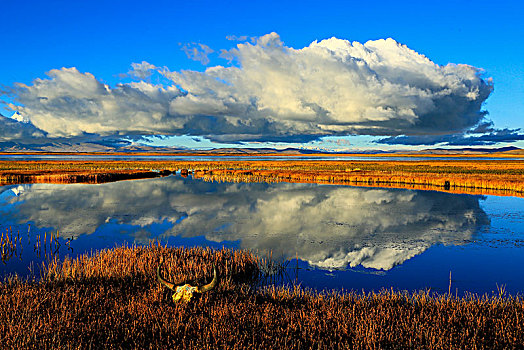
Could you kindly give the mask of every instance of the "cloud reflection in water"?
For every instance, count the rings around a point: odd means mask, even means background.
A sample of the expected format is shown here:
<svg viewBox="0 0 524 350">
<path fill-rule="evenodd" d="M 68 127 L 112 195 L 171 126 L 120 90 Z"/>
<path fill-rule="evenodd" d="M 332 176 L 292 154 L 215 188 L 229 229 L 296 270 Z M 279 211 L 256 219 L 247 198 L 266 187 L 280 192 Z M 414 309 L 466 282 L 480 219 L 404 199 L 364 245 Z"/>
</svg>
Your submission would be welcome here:
<svg viewBox="0 0 524 350">
<path fill-rule="evenodd" d="M 186 237 L 204 236 L 212 242 L 239 241 L 242 248 L 264 252 L 272 250 L 273 255 L 304 260 L 317 267 L 328 269 L 362 266 L 366 268 L 389 270 L 436 244 L 461 244 L 471 239 L 480 226 L 490 223 L 488 217 L 479 206 L 480 197 L 436 192 L 301 184 L 225 183 L 211 183 L 177 177 L 117 182 L 99 185 L 63 185 L 41 184 L 5 187 L 0 190 L 0 201 L 5 202 L 1 214 L 7 222 L 25 223 L 31 222 L 38 227 L 51 227 L 60 230 L 62 237 L 72 237 L 93 233 L 109 223 L 135 227 L 142 237 L 152 224 L 169 223 L 164 234 Z"/>
</svg>

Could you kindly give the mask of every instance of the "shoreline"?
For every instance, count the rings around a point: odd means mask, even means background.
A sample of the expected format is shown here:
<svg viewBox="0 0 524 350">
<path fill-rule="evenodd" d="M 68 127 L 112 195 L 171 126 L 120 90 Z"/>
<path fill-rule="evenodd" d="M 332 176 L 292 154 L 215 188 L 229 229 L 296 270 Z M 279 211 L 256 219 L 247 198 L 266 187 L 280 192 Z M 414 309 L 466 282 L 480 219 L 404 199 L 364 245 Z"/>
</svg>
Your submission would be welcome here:
<svg viewBox="0 0 524 350">
<path fill-rule="evenodd" d="M 524 305 L 521 296 L 508 296 L 502 291 L 492 295 L 456 297 L 449 293 L 438 295 L 423 291 L 413 293 L 388 291 L 363 293 L 353 292 L 316 292 L 298 287 L 255 287 L 252 283 L 260 273 L 260 259 L 246 251 L 216 250 L 201 248 L 168 248 L 152 243 L 148 246 L 114 248 L 62 261 L 53 260 L 48 263 L 40 281 L 11 278 L 0 282 L 0 327 L 3 345 L 9 348 L 185 348 L 193 349 L 214 348 L 393 348 L 517 348 L 524 344 Z M 218 269 L 219 283 L 213 290 L 194 298 L 187 304 L 175 304 L 171 297 L 173 292 L 159 284 L 154 275 L 161 257 L 166 258 L 162 273 L 166 279 L 199 278 L 201 283 L 208 283 L 214 266 Z"/>
<path fill-rule="evenodd" d="M 169 175 L 177 171 L 182 171 L 182 175 L 192 173 L 194 177 L 209 181 L 248 182 L 287 182 L 329 184 L 376 187 L 422 189 L 459 193 L 505 195 L 524 197 L 524 161 L 516 160 L 463 160 L 385 161 L 296 160 L 204 161 L 62 161 L 55 160 L 45 161 L 0 161 L 0 185 L 8 185 L 30 183 L 88 183 L 92 184 L 124 180 L 151 178 Z"/>
</svg>

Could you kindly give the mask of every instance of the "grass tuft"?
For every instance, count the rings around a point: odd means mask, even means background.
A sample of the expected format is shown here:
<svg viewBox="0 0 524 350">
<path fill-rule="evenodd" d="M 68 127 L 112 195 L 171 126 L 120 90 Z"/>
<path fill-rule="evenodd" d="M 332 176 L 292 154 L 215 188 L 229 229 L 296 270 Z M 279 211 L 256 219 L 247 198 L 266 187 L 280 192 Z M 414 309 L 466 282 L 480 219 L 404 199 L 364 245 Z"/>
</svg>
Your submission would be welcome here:
<svg viewBox="0 0 524 350">
<path fill-rule="evenodd" d="M 320 293 L 298 287 L 283 287 L 267 286 L 254 289 L 252 282 L 259 279 L 264 261 L 249 252 L 200 248 L 168 248 L 153 244 L 145 247 L 120 247 L 61 261 L 55 259 L 45 265 L 41 280 L 23 280 L 12 276 L 0 283 L 0 341 L 3 348 L 73 349 L 96 348 L 123 348 L 238 349 L 253 348 L 276 349 L 391 348 L 395 349 L 520 348 L 524 346 L 524 307 L 522 297 L 508 297 L 502 292 L 492 297 L 471 295 L 461 298 L 445 295 L 431 295 L 426 292 L 415 293 L 384 291 L 376 293 L 334 292 Z M 217 266 L 220 280 L 217 288 L 186 304 L 173 304 L 170 291 L 156 282 L 155 271 L 161 256 L 165 259 L 163 274 L 168 280 L 193 279 L 197 283 L 207 283 L 211 277 L 213 264 Z"/>
</svg>

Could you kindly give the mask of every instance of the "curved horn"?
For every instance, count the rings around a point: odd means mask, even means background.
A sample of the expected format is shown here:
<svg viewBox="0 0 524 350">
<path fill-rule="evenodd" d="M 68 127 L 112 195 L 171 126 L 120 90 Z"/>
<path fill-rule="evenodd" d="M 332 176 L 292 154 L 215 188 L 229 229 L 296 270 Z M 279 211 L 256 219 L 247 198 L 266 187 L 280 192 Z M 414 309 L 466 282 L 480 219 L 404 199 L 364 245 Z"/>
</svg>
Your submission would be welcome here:
<svg viewBox="0 0 524 350">
<path fill-rule="evenodd" d="M 218 281 L 216 268 L 213 264 L 214 275 L 213 279 L 209 284 L 197 287 L 196 292 L 200 293 L 204 293 L 211 290 L 217 285 Z"/>
<path fill-rule="evenodd" d="M 157 280 L 162 284 L 168 288 L 172 290 L 175 290 L 173 289 L 177 286 L 175 284 L 167 281 L 160 276 L 160 269 L 164 262 L 163 256 L 161 256 L 159 265 L 157 268 Z"/>
</svg>

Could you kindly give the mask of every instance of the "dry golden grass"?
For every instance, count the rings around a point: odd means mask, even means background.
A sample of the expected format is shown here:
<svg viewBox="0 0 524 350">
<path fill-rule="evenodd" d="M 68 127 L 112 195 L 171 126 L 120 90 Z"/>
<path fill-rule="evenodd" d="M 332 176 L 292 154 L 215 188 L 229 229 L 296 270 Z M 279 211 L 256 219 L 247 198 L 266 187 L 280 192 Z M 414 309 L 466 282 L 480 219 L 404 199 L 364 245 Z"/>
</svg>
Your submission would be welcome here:
<svg viewBox="0 0 524 350">
<path fill-rule="evenodd" d="M 0 228 L 0 256 L 2 263 L 6 264 L 12 259 L 16 259 L 22 260 L 25 245 L 27 249 L 32 247 L 34 253 L 36 258 L 48 261 L 57 257 L 61 247 L 64 243 L 64 249 L 71 250 L 73 249 L 70 247 L 71 237 L 66 240 L 60 237 L 59 231 L 44 232 L 43 234 L 39 234 L 33 235 L 33 241 L 31 241 L 31 237 L 29 233 L 30 229 L 30 225 L 28 225 L 28 230 L 26 234 L 21 234 L 18 229 L 15 234 L 11 227 L 4 229 Z M 26 241 L 24 245 L 24 240 Z"/>
<path fill-rule="evenodd" d="M 0 284 L 0 341 L 3 348 L 70 349 L 104 348 L 257 349 L 367 349 L 374 348 L 395 349 L 524 348 L 524 301 L 518 297 L 469 297 L 461 299 L 450 296 L 431 296 L 426 293 L 415 294 L 387 292 L 365 294 L 349 293 L 319 293 L 298 288 L 268 287 L 257 290 L 245 283 L 257 278 L 260 259 L 244 251 L 171 248 L 152 245 L 148 247 L 117 248 L 63 262 L 55 261 L 48 265 L 40 281 L 21 281 L 13 277 Z M 212 264 L 216 264 L 221 278 L 218 287 L 188 304 L 174 305 L 169 292 L 155 281 L 155 270 L 161 255 L 166 259 L 164 275 L 173 280 L 183 277 L 211 276 Z"/>
<path fill-rule="evenodd" d="M 21 238 L 19 230 L 15 234 L 10 227 L 5 229 L 6 230 L 0 229 L 1 233 L 0 238 L 0 255 L 2 263 L 6 264 L 5 263 L 14 257 L 20 257 L 23 251 L 23 244 L 21 244 L 22 236 Z"/>
<path fill-rule="evenodd" d="M 81 182 L 89 182 L 93 183 L 135 178 L 141 178 L 158 176 L 182 169 L 194 171 L 197 177 L 215 181 L 280 181 L 325 183 L 389 187 L 428 188 L 463 193 L 509 194 L 524 197 L 524 161 L 503 159 L 495 160 L 464 160 L 459 158 L 455 160 L 395 161 L 335 161 L 331 160 L 311 161 L 290 160 L 282 161 L 94 161 L 0 161 L 0 184 L 36 182 L 56 182 L 60 183 Z"/>
<path fill-rule="evenodd" d="M 520 175 L 498 175 L 494 174 L 488 175 L 439 172 L 431 173 L 425 172 L 421 173 L 396 171 L 382 171 L 370 170 L 366 171 L 359 168 L 358 170 L 323 172 L 319 171 L 259 170 L 226 170 L 220 169 L 209 171 L 205 173 L 197 171 L 195 174 L 197 178 L 201 178 L 207 181 L 242 182 L 284 182 L 330 184 L 377 187 L 387 187 L 429 190 L 436 190 L 457 193 L 504 195 L 524 196 L 524 177 Z"/>
</svg>

